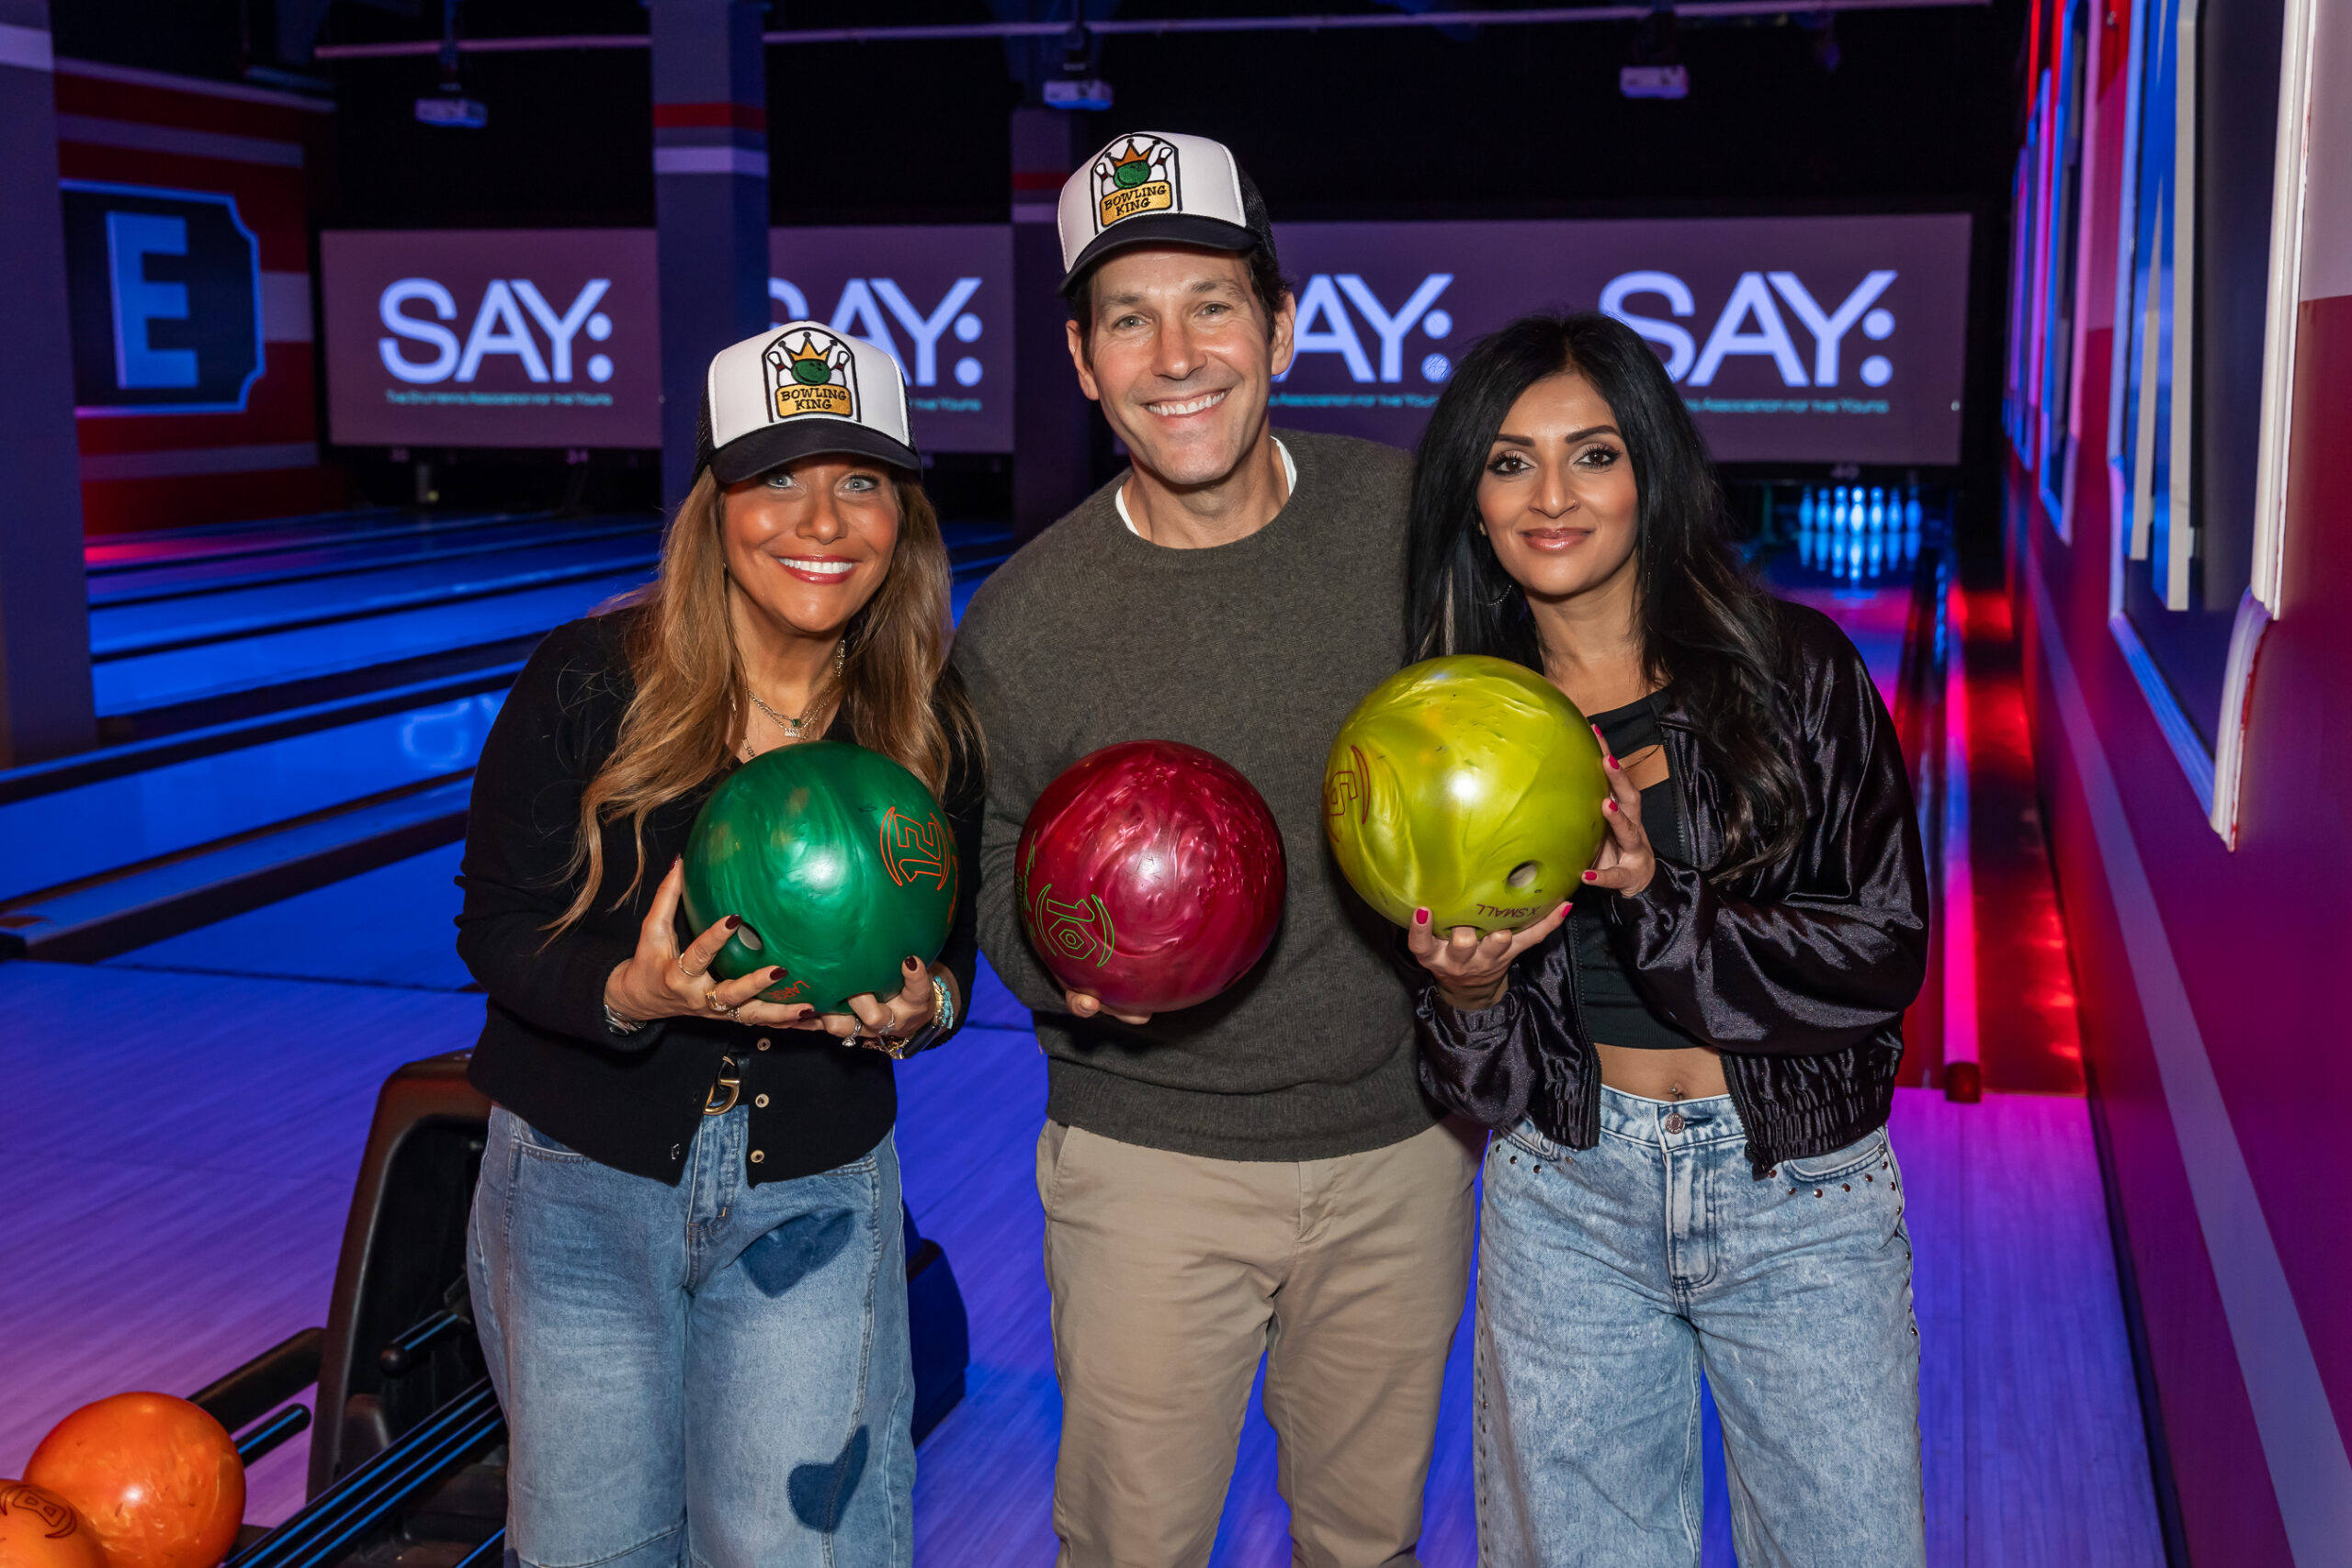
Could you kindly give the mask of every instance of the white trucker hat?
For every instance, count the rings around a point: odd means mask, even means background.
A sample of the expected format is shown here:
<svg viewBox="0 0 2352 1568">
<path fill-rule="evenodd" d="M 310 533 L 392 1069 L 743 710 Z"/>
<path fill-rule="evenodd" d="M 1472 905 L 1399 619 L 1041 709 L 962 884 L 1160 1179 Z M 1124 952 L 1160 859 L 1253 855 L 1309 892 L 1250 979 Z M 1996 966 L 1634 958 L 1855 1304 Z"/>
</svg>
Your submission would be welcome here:
<svg viewBox="0 0 2352 1568">
<path fill-rule="evenodd" d="M 801 457 L 816 454 L 851 453 L 905 468 L 921 468 L 921 459 L 912 442 L 908 398 L 898 365 L 884 349 L 811 321 L 794 321 L 738 343 L 718 353 L 709 365 L 697 432 L 697 467 L 707 466 L 721 484 L 736 483 Z"/>
<path fill-rule="evenodd" d="M 1057 228 L 1065 270 L 1062 290 L 1067 295 L 1080 274 L 1108 254 L 1142 244 L 1182 244 L 1238 253 L 1261 248 L 1273 254 L 1272 229 L 1258 192 L 1224 145 L 1205 137 L 1136 131 L 1113 138 L 1064 183 L 1058 201 Z"/>
</svg>

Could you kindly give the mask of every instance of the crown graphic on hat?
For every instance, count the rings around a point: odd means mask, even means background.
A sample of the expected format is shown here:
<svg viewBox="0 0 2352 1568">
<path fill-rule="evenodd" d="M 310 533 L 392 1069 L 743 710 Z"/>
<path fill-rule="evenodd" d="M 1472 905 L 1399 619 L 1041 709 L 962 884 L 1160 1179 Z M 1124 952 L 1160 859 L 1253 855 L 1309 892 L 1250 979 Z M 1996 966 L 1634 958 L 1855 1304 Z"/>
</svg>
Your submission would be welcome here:
<svg viewBox="0 0 2352 1568">
<path fill-rule="evenodd" d="M 1273 249 L 1272 234 L 1261 201 L 1227 147 L 1212 139 L 1182 134 L 1135 131 L 1114 138 L 1082 164 L 1064 184 L 1057 206 L 1057 230 L 1065 268 L 1062 289 L 1068 293 L 1081 275 L 1109 254 L 1142 245 L 1188 245 L 1235 253 Z"/>
<path fill-rule="evenodd" d="M 736 483 L 801 457 L 820 454 L 858 455 L 899 468 L 919 468 L 922 461 L 912 441 L 908 397 L 899 367 L 887 350 L 813 321 L 795 321 L 734 344 L 715 355 L 708 367 L 698 430 L 698 467 L 707 466 L 722 484 Z"/>
</svg>

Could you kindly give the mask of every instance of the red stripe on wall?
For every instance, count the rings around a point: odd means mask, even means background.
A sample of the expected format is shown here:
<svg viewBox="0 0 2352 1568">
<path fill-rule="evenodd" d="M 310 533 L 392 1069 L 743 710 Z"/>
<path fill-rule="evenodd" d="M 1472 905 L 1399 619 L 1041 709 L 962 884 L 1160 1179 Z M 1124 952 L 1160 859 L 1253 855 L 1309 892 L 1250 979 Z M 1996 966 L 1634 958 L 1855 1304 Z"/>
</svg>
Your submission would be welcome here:
<svg viewBox="0 0 2352 1568">
<path fill-rule="evenodd" d="M 244 412 L 195 414 L 110 414 L 77 419 L 78 450 L 90 455 L 291 443 L 316 439 L 319 434 L 312 391 L 314 344 L 275 342 L 265 345 L 265 374 L 254 383 Z"/>
<path fill-rule="evenodd" d="M 312 149 L 332 118 L 288 107 L 69 73 L 70 64 L 62 61 L 54 79 L 56 109 L 61 113 L 82 114 L 300 142 Z"/>
<path fill-rule="evenodd" d="M 85 482 L 82 488 L 85 535 L 96 535 L 290 515 L 338 508 L 347 503 L 348 491 L 342 471 L 319 466 L 296 468 L 151 479 Z"/>
<path fill-rule="evenodd" d="M 730 129 L 764 132 L 767 124 L 764 106 L 718 101 L 715 103 L 658 103 L 653 106 L 653 122 L 655 129 Z"/>
</svg>

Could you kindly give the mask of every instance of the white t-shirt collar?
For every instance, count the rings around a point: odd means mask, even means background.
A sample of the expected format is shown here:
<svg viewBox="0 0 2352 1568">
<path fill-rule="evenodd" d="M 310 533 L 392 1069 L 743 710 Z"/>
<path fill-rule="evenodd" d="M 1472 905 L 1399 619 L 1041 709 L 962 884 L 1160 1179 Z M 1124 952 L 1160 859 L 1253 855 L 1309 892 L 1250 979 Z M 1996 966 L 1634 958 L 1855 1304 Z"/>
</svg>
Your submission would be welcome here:
<svg viewBox="0 0 2352 1568">
<path fill-rule="evenodd" d="M 1297 480 L 1297 468 L 1294 458 L 1279 437 L 1270 437 L 1280 457 L 1284 469 L 1286 492 L 1295 492 Z M 1125 502 L 1123 482 L 1114 493 L 1114 504 L 1120 520 L 1129 532 L 1138 537 L 1142 536 Z"/>
</svg>

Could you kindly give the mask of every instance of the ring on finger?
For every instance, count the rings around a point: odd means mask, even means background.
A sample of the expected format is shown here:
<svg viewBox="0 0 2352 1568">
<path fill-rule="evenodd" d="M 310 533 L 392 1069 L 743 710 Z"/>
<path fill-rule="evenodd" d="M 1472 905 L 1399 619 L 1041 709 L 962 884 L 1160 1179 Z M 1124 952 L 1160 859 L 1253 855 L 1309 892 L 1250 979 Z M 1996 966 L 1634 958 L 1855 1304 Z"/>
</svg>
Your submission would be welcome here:
<svg viewBox="0 0 2352 1568">
<path fill-rule="evenodd" d="M 705 972 L 693 970 L 687 967 L 684 963 L 684 955 L 682 952 L 675 957 L 675 964 L 681 973 L 690 979 L 700 978 Z"/>
<path fill-rule="evenodd" d="M 705 999 L 707 1007 L 711 1010 L 721 1012 L 728 1010 L 719 1000 L 719 990 L 714 987 L 707 992 Z"/>
</svg>

